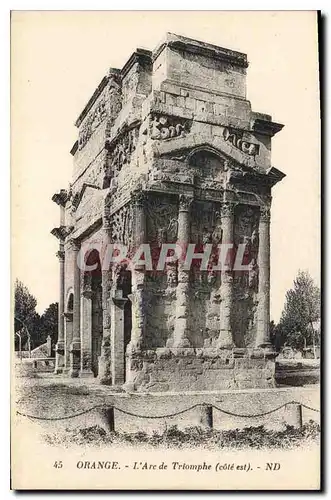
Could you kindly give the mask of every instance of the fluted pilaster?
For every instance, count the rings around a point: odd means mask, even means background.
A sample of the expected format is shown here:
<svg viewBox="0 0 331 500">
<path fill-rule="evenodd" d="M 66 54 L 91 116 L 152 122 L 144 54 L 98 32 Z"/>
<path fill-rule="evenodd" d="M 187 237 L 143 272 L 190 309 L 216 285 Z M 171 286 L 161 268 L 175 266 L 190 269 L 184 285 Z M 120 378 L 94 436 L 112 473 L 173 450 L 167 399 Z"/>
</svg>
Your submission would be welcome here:
<svg viewBox="0 0 331 500">
<path fill-rule="evenodd" d="M 65 260 L 65 253 L 63 247 L 63 241 L 60 244 L 60 249 L 56 254 L 59 260 L 60 285 L 59 290 L 59 296 L 58 319 L 58 338 L 56 346 L 55 363 L 55 373 L 59 374 L 63 372 L 64 364 L 65 345 L 64 338 L 64 291 L 65 270 L 64 266 Z"/>
<path fill-rule="evenodd" d="M 258 298 L 257 321 L 256 347 L 271 347 L 269 326 L 270 320 L 270 206 L 263 206 L 260 208 L 259 231 L 258 268 L 259 273 L 258 284 Z"/>
<path fill-rule="evenodd" d="M 178 282 L 176 290 L 176 311 L 174 337 L 173 347 L 190 347 L 191 345 L 189 338 L 189 291 L 190 271 L 184 269 L 183 260 L 178 262 Z M 181 246 L 184 252 L 186 248 L 190 241 L 190 210 L 193 199 L 192 197 L 184 195 L 180 195 L 179 200 L 178 223 L 177 244 Z"/>
<path fill-rule="evenodd" d="M 233 277 L 230 265 L 230 269 L 223 269 L 221 273 L 221 277 L 220 296 L 221 300 L 220 309 L 220 331 L 218 341 L 218 348 L 228 349 L 233 347 L 233 342 L 231 328 L 231 314 L 233 290 Z M 222 240 L 222 244 L 228 244 L 233 243 L 234 210 L 233 204 L 226 202 L 222 204 L 220 218 L 221 216 Z"/>
<path fill-rule="evenodd" d="M 80 314 L 81 292 L 80 285 L 81 287 L 81 270 L 78 264 L 78 255 L 80 248 L 79 243 L 73 240 L 72 243 L 73 261 L 74 287 L 73 310 L 73 339 L 70 348 L 70 374 L 72 377 L 76 377 L 79 375 L 80 365 L 80 354 L 81 349 L 80 330 Z"/>
</svg>

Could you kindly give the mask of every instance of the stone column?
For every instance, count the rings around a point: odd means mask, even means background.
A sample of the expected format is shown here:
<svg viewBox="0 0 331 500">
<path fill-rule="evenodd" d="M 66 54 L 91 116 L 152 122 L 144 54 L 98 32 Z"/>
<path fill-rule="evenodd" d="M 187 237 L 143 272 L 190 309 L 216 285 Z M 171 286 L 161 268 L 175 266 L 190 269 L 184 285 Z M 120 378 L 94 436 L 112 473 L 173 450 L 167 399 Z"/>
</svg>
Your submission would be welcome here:
<svg viewBox="0 0 331 500">
<path fill-rule="evenodd" d="M 114 290 L 112 298 L 112 303 L 111 330 L 112 334 L 111 351 L 112 365 L 111 363 L 112 379 L 112 385 L 123 385 L 125 380 L 125 363 L 124 340 L 124 308 L 128 299 L 123 297 L 123 290 Z"/>
<path fill-rule="evenodd" d="M 262 206 L 260 209 L 259 232 L 259 240 L 258 257 L 257 261 L 258 265 L 258 296 L 257 323 L 256 347 L 272 348 L 271 347 L 269 331 L 270 317 L 270 206 Z"/>
<path fill-rule="evenodd" d="M 189 290 L 190 270 L 183 270 L 183 260 L 178 262 L 178 282 L 176 292 L 176 312 L 175 321 L 174 340 L 173 347 L 183 348 L 192 346 L 188 338 L 189 334 L 188 322 L 189 320 Z M 187 246 L 190 241 L 190 209 L 193 198 L 185 195 L 180 195 L 179 200 L 178 226 L 177 243 L 185 252 Z"/>
<path fill-rule="evenodd" d="M 111 314 L 110 293 L 112 285 L 112 269 L 103 269 L 103 262 L 101 262 L 102 270 L 102 297 L 103 319 L 103 336 L 101 348 L 101 354 L 99 360 L 99 364 L 98 377 L 103 384 L 111 384 Z M 103 251 L 106 252 L 109 244 L 111 243 L 111 227 L 109 217 L 109 212 L 108 207 L 105 207 L 103 221 Z"/>
<path fill-rule="evenodd" d="M 56 351 L 55 368 L 55 373 L 58 374 L 63 372 L 64 364 L 65 349 L 64 334 L 64 305 L 65 269 L 64 265 L 65 259 L 65 253 L 63 249 L 63 241 L 60 244 L 60 249 L 57 253 L 57 257 L 59 258 L 60 270 L 60 291 L 59 296 L 58 319 L 58 339 L 55 350 Z"/>
<path fill-rule="evenodd" d="M 80 377 L 86 378 L 94 376 L 92 369 L 92 295 L 91 276 L 85 276 L 82 289 L 82 300 L 81 329 L 81 348 L 80 371 Z"/>
<path fill-rule="evenodd" d="M 145 266 L 136 266 L 132 274 L 132 293 L 129 298 L 132 304 L 132 322 L 131 339 L 128 348 L 128 352 L 133 351 L 139 351 L 143 346 L 146 317 L 144 307 L 145 268 Z M 146 241 L 146 223 L 145 208 L 146 196 L 142 191 L 133 196 L 134 216 L 134 234 L 135 250 Z"/>
<path fill-rule="evenodd" d="M 146 233 L 146 226 L 145 207 L 146 197 L 145 192 L 142 191 L 133 193 L 132 199 L 134 210 L 134 238 L 136 249 L 141 244 L 145 243 Z"/>
<path fill-rule="evenodd" d="M 70 348 L 72 340 L 73 320 L 73 313 L 71 312 L 66 312 L 64 313 L 65 323 L 65 345 L 64 362 L 63 373 L 68 374 L 70 373 Z"/>
<path fill-rule="evenodd" d="M 231 326 L 232 290 L 233 282 L 232 270 L 222 270 L 221 275 L 221 279 L 220 296 L 221 300 L 220 311 L 220 332 L 217 344 L 218 347 L 224 349 L 231 349 L 233 345 Z M 221 205 L 222 244 L 233 243 L 234 205 L 226 202 Z"/>
<path fill-rule="evenodd" d="M 140 351 L 143 346 L 144 336 L 145 323 L 146 319 L 145 317 L 144 302 L 144 272 L 135 271 L 132 283 L 132 293 L 129 297 L 132 304 L 131 308 L 132 314 L 132 321 L 131 338 L 130 343 L 128 347 L 128 352 L 136 351 Z"/>
<path fill-rule="evenodd" d="M 76 241 L 74 241 L 72 246 L 73 250 L 74 282 L 73 316 L 73 338 L 72 342 L 70 346 L 70 373 L 71 377 L 76 377 L 79 375 L 80 365 L 81 343 L 80 338 L 80 308 L 81 296 L 80 291 L 81 271 L 78 265 L 77 258 L 80 247 Z"/>
<path fill-rule="evenodd" d="M 52 340 L 50 335 L 48 335 L 46 340 L 47 350 L 47 357 L 51 357 L 52 351 Z"/>
<path fill-rule="evenodd" d="M 67 229 L 65 226 L 65 208 L 67 200 L 67 192 L 65 189 L 61 189 L 59 193 L 55 193 L 52 197 L 52 199 L 60 208 L 60 227 L 52 229 L 51 233 L 59 239 L 59 250 L 56 255 L 59 259 L 60 267 L 60 282 L 58 316 L 58 338 L 55 350 L 55 368 L 54 373 L 58 374 L 63 373 L 65 366 L 65 360 L 66 354 L 65 343 L 64 320 L 64 298 L 65 276 L 65 269 L 64 265 L 65 259 L 64 244 L 64 240 L 67 235 Z"/>
</svg>

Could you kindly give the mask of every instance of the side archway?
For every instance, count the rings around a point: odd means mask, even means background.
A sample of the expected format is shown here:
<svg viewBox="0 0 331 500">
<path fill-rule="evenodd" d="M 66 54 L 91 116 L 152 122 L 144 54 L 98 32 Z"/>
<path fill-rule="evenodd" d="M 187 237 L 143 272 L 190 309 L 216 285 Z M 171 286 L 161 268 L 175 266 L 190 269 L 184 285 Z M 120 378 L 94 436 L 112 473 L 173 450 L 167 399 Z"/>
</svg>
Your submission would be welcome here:
<svg viewBox="0 0 331 500">
<path fill-rule="evenodd" d="M 84 282 L 89 291 L 88 296 L 90 296 L 91 303 L 90 316 L 89 320 L 91 325 L 90 335 L 91 333 L 91 367 L 94 377 L 98 376 L 99 357 L 101 354 L 101 349 L 103 333 L 103 319 L 102 296 L 102 275 L 100 257 L 99 252 L 94 248 L 86 257 L 86 264 L 95 268 L 93 271 L 86 272 L 84 276 Z"/>
</svg>

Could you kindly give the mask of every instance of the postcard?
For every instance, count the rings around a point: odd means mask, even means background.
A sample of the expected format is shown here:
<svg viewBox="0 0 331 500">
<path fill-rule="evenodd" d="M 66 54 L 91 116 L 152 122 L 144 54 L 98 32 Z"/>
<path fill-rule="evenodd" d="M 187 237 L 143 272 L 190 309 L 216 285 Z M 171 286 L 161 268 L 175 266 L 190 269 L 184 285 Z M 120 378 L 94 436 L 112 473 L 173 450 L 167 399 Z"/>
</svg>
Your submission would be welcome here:
<svg viewBox="0 0 331 500">
<path fill-rule="evenodd" d="M 12 11 L 11 20 L 12 319 L 11 488 L 19 490 L 320 490 L 320 373 L 321 343 L 320 300 L 320 132 L 318 12 L 310 11 Z"/>
</svg>

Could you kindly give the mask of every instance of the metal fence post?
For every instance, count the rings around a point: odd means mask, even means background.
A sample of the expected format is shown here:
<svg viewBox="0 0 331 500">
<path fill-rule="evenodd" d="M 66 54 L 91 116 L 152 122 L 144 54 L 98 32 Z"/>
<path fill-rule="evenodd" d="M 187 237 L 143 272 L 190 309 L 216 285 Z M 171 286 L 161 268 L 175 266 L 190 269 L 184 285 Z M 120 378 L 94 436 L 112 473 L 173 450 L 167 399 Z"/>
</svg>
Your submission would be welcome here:
<svg viewBox="0 0 331 500">
<path fill-rule="evenodd" d="M 212 429 L 213 427 L 213 406 L 211 405 L 203 404 L 201 410 L 201 414 L 200 421 L 203 427 L 207 428 L 208 429 Z"/>
<path fill-rule="evenodd" d="M 303 425 L 302 404 L 297 404 L 295 409 L 296 415 L 297 426 L 301 429 Z"/>
<path fill-rule="evenodd" d="M 110 432 L 114 432 L 115 430 L 115 425 L 114 408 L 112 405 L 104 410 L 105 418 Z"/>
</svg>

